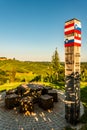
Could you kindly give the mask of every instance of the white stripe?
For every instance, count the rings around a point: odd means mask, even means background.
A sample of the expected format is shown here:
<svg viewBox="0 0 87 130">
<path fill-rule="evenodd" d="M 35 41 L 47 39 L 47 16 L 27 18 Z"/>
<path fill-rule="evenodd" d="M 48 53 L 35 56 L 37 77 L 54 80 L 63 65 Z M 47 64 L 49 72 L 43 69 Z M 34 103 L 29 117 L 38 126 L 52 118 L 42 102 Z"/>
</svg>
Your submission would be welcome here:
<svg viewBox="0 0 87 130">
<path fill-rule="evenodd" d="M 81 34 L 79 34 L 75 33 L 75 36 L 81 38 Z"/>
<path fill-rule="evenodd" d="M 69 31 L 74 29 L 74 26 L 64 29 L 64 32 Z"/>
<path fill-rule="evenodd" d="M 81 43 L 81 40 L 74 39 L 76 40 L 73 42 L 80 43 Z"/>
<path fill-rule="evenodd" d="M 74 20 L 75 24 L 80 24 L 81 26 L 81 22 L 76 20 L 75 21 Z"/>
<path fill-rule="evenodd" d="M 81 24 L 77 24 L 75 22 L 75 27 L 77 25 L 77 27 L 81 28 Z"/>
<path fill-rule="evenodd" d="M 77 34 L 76 32 L 76 34 L 72 36 L 66 35 L 64 37 L 65 41 L 67 38 L 69 40 L 74 39 L 75 36 L 79 38 L 81 38 L 81 34 Z"/>
<path fill-rule="evenodd" d="M 74 36 L 67 37 L 66 35 L 65 40 L 67 39 L 70 40 L 74 39 Z"/>
<path fill-rule="evenodd" d="M 69 20 L 71 21 L 66 22 L 65 25 L 68 25 L 73 23 L 75 21 L 71 20 L 73 21 Z"/>
</svg>

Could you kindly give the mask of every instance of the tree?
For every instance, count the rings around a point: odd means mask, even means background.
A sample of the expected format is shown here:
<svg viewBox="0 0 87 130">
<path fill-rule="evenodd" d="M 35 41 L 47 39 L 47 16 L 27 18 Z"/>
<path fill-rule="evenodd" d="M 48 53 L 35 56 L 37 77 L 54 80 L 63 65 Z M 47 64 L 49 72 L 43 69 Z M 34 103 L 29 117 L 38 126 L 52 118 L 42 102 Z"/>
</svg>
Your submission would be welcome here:
<svg viewBox="0 0 87 130">
<path fill-rule="evenodd" d="M 57 49 L 57 47 L 52 57 L 51 65 L 52 67 L 53 73 L 54 77 L 53 75 L 54 79 L 54 80 L 58 80 L 58 77 L 60 69 L 60 62 L 59 55 Z"/>
</svg>

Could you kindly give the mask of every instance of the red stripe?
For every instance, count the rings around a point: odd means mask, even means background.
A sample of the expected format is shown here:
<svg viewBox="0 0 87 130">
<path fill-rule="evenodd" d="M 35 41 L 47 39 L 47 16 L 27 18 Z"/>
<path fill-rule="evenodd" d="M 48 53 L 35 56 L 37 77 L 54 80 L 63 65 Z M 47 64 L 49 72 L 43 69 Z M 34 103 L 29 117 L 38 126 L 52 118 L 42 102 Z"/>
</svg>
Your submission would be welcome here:
<svg viewBox="0 0 87 130">
<path fill-rule="evenodd" d="M 66 36 L 67 35 L 73 33 L 74 33 L 74 29 L 69 31 L 64 32 Z"/>
<path fill-rule="evenodd" d="M 81 31 L 73 29 L 73 30 L 68 31 L 64 32 L 65 35 L 72 34 L 70 33 L 75 33 L 75 32 L 79 34 L 81 34 Z"/>
<path fill-rule="evenodd" d="M 65 28 L 68 28 L 74 26 L 74 23 L 70 23 L 72 24 L 65 25 L 64 29 Z"/>
<path fill-rule="evenodd" d="M 77 32 L 75 33 L 81 34 L 81 31 L 79 30 L 74 30 L 74 32 Z"/>
<path fill-rule="evenodd" d="M 75 43 L 64 44 L 65 47 L 74 46 L 81 46 L 81 44 L 80 43 L 76 43 L 74 42 Z"/>
<path fill-rule="evenodd" d="M 74 38 L 78 40 L 81 40 L 81 37 L 79 37 L 75 36 Z"/>
</svg>

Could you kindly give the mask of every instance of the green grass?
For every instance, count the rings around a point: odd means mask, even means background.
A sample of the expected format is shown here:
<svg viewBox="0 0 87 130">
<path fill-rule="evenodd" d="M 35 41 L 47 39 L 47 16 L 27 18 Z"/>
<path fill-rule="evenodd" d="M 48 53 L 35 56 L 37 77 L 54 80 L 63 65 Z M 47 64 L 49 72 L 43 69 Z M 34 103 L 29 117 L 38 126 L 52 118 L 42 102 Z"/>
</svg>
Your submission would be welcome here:
<svg viewBox="0 0 87 130">
<path fill-rule="evenodd" d="M 21 82 L 17 82 L 13 83 L 7 83 L 3 85 L 0 85 L 0 91 L 12 89 L 16 88 L 17 86 L 21 84 Z"/>
<path fill-rule="evenodd" d="M 21 84 L 25 84 L 29 82 L 15 82 L 13 83 L 5 83 L 4 85 L 0 85 L 0 91 L 7 89 L 6 90 L 17 88 L 16 87 Z M 52 88 L 64 90 L 64 83 L 60 82 L 59 84 L 55 84 L 47 82 L 36 82 L 34 83 L 42 84 L 46 86 L 51 86 Z"/>
<path fill-rule="evenodd" d="M 87 130 L 87 82 L 82 83 L 81 81 L 81 100 L 84 106 L 84 113 L 81 118 L 80 121 L 80 122 L 86 124 L 80 129 L 83 130 Z"/>
<path fill-rule="evenodd" d="M 38 75 L 31 73 L 33 72 L 28 72 L 30 73 L 16 73 L 16 78 L 19 79 L 20 79 L 20 81 L 24 80 L 24 78 L 26 82 L 28 82 L 35 78 L 35 76 L 36 76 Z"/>
</svg>

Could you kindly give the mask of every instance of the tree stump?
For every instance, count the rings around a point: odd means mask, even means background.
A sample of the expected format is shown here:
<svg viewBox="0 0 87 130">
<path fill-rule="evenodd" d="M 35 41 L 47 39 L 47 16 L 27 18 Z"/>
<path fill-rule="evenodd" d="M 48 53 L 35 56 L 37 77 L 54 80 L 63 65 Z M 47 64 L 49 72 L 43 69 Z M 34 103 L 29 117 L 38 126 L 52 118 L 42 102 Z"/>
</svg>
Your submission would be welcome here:
<svg viewBox="0 0 87 130">
<path fill-rule="evenodd" d="M 52 96 L 53 97 L 53 101 L 56 102 L 58 102 L 58 95 L 56 90 L 48 90 L 48 95 Z"/>
<path fill-rule="evenodd" d="M 53 107 L 53 97 L 49 95 L 41 95 L 41 97 L 39 99 L 39 106 L 45 110 L 49 109 Z"/>
<path fill-rule="evenodd" d="M 11 109 L 15 107 L 19 106 L 19 102 L 20 98 L 17 94 L 8 94 L 10 95 L 6 95 L 5 100 L 5 106 L 9 109 Z"/>
</svg>

